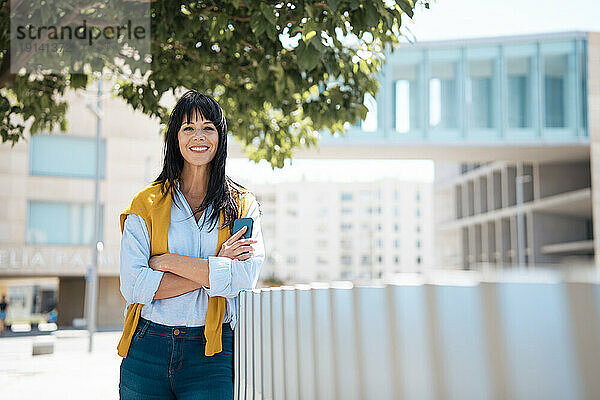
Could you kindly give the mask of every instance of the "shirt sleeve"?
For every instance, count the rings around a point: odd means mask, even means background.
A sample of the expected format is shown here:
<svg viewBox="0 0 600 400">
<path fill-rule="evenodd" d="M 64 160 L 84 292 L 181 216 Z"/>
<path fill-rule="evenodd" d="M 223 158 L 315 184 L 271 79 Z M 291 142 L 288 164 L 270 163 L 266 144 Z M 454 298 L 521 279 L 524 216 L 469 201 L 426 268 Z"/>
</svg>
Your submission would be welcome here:
<svg viewBox="0 0 600 400">
<path fill-rule="evenodd" d="M 243 290 L 250 290 L 256 287 L 261 269 L 265 256 L 265 251 L 260 222 L 260 214 L 258 203 L 253 196 L 253 200 L 247 215 L 253 219 L 253 227 L 251 237 L 257 240 L 257 243 L 252 244 L 254 250 L 254 256 L 246 260 L 238 260 L 227 257 L 209 256 L 209 276 L 210 288 L 203 286 L 207 293 L 210 297 L 219 296 L 229 298 L 234 298 Z"/>
<path fill-rule="evenodd" d="M 146 304 L 151 303 L 163 277 L 164 272 L 151 269 L 148 264 L 150 256 L 150 244 L 148 231 L 144 219 L 140 216 L 136 214 L 129 214 L 125 220 L 120 252 L 120 290 L 123 296 L 128 303 L 137 303 Z"/>
</svg>

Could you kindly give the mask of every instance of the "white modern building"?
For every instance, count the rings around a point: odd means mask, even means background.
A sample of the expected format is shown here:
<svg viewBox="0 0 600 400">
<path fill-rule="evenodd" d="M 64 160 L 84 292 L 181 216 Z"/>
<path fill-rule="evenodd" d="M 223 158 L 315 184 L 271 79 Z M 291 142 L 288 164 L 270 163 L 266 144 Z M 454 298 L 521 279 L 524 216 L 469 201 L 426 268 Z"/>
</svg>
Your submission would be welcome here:
<svg viewBox="0 0 600 400">
<path fill-rule="evenodd" d="M 315 182 L 305 181 L 255 185 L 251 187 L 257 195 L 263 212 L 262 226 L 268 258 L 263 267 L 263 276 L 271 275 L 289 282 L 299 282 L 385 278 L 399 272 L 419 272 L 433 264 L 433 247 L 432 182 L 402 181 L 388 178 L 371 182 Z"/>
</svg>

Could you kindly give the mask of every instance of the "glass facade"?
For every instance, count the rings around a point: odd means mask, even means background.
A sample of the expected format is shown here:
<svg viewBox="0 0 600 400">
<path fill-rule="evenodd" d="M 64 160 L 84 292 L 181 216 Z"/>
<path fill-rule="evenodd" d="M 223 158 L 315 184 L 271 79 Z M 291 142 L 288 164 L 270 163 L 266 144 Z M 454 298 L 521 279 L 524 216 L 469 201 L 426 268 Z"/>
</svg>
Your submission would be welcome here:
<svg viewBox="0 0 600 400">
<path fill-rule="evenodd" d="M 93 243 L 94 211 L 94 204 L 80 203 L 73 203 L 38 201 L 29 200 L 28 204 L 28 208 L 26 232 L 26 236 L 25 240 L 27 244 L 72 245 L 89 245 Z M 100 227 L 99 231 L 100 241 L 103 241 L 103 232 L 104 208 L 102 204 L 100 207 Z"/>
<path fill-rule="evenodd" d="M 431 62 L 431 76 L 429 80 L 429 127 L 435 129 L 452 129 L 458 127 L 458 104 L 457 99 L 459 94 L 457 76 L 458 67 L 456 62 L 451 60 L 444 60 Z"/>
<path fill-rule="evenodd" d="M 421 100 L 421 89 L 418 64 L 401 65 L 395 69 L 394 79 L 394 113 L 395 117 L 394 126 L 395 130 L 400 133 L 407 133 L 412 130 L 421 129 L 421 117 L 422 113 Z"/>
<path fill-rule="evenodd" d="M 38 134 L 32 136 L 30 140 L 29 150 L 30 164 L 29 163 L 30 174 L 35 175 L 43 175 L 73 177 L 90 178 L 95 178 L 96 158 L 96 138 L 67 136 L 59 134 Z M 106 144 L 104 138 L 101 142 L 100 155 L 100 178 L 105 178 Z"/>
<path fill-rule="evenodd" d="M 482 48 L 466 49 L 466 66 L 467 64 L 465 97 L 467 107 L 468 119 L 467 129 L 476 131 L 496 129 L 499 125 L 499 97 L 498 47 L 484 47 Z"/>
<path fill-rule="evenodd" d="M 566 109 L 567 99 L 565 98 L 567 93 L 567 83 L 568 79 L 567 72 L 567 58 L 564 54 L 545 57 L 544 62 L 544 117 L 545 127 L 558 128 L 562 128 L 567 126 L 567 113 Z"/>
<path fill-rule="evenodd" d="M 491 39 L 486 43 L 486 39 L 425 43 L 402 46 L 388 56 L 380 78 L 380 91 L 377 96 L 378 104 L 368 103 L 372 122 L 363 121 L 361 129 L 351 129 L 343 140 L 392 141 L 470 142 L 511 143 L 543 141 L 587 141 L 587 37 L 585 33 L 574 32 L 563 34 L 511 37 L 506 40 Z M 336 139 L 325 136 L 320 140 L 325 143 Z"/>
<path fill-rule="evenodd" d="M 533 106 L 534 80 L 533 63 L 531 57 L 525 56 L 506 57 L 507 89 L 507 124 L 509 128 L 531 128 L 533 125 Z"/>
</svg>

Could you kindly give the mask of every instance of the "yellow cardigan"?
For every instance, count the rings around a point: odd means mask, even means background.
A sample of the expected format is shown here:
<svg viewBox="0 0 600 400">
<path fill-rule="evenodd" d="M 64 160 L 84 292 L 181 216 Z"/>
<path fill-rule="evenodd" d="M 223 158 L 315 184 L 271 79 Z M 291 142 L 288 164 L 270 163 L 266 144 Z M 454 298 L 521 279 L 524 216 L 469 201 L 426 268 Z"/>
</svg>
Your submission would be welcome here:
<svg viewBox="0 0 600 400">
<path fill-rule="evenodd" d="M 168 237 L 172 200 L 172 195 L 170 191 L 162 194 L 159 181 L 150 184 L 136 194 L 128 207 L 120 215 L 120 227 L 123 234 L 125 218 L 129 214 L 137 214 L 144 218 L 148 231 L 150 239 L 151 256 L 168 253 Z M 206 340 L 205 355 L 210 356 L 222 351 L 222 321 L 224 320 L 226 300 L 223 296 L 209 297 L 209 303 L 204 332 Z M 117 347 L 118 353 L 121 357 L 127 357 L 129 347 L 137 326 L 143 304 L 135 303 L 129 306 L 126 314 L 123 332 Z M 249 191 L 242 191 L 241 199 L 236 196 L 240 215 L 246 216 L 250 207 Z M 215 255 L 218 255 L 222 245 L 230 236 L 229 227 L 223 229 L 218 228 L 218 243 Z M 222 209 L 219 213 L 219 227 L 221 226 L 224 220 L 224 213 Z M 166 190 L 170 186 L 166 183 Z"/>
</svg>

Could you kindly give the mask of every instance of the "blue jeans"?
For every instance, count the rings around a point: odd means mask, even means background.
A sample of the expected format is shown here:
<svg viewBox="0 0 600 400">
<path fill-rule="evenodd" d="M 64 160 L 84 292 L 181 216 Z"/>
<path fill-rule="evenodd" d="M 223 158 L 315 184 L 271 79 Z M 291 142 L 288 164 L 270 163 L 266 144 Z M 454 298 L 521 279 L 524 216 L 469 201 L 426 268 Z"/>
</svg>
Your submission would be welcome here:
<svg viewBox="0 0 600 400">
<path fill-rule="evenodd" d="M 170 399 L 187 400 L 233 400 L 233 352 L 234 348 L 233 331 L 228 323 L 223 324 L 222 351 L 211 356 L 205 356 L 205 346 L 204 327 L 169 326 L 156 323 L 140 317 L 126 357 L 122 359 L 120 369 L 119 395 L 121 400 L 166 400 Z"/>
</svg>

